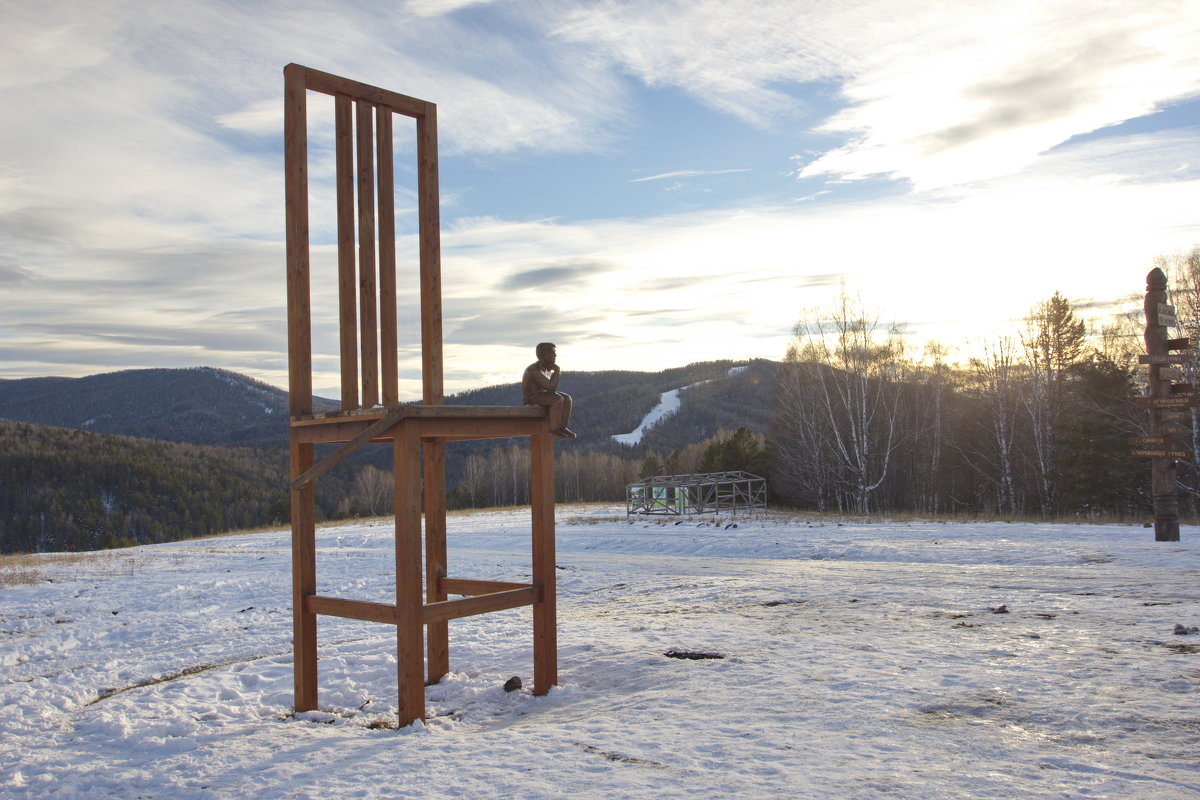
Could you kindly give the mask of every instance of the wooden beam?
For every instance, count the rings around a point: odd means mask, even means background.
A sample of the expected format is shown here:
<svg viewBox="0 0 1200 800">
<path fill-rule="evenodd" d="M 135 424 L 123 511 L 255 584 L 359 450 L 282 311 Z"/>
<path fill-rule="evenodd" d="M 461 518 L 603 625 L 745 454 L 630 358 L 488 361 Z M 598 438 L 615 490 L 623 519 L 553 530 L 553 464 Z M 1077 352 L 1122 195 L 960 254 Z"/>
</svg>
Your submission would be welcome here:
<svg viewBox="0 0 1200 800">
<path fill-rule="evenodd" d="M 548 416 L 546 407 L 533 405 L 523 406 L 486 406 L 440 405 L 404 405 L 407 415 L 412 417 L 456 419 L 463 418 L 503 418 L 544 419 Z M 356 419 L 369 419 L 382 416 L 389 412 L 385 409 L 374 408 L 345 412 L 324 412 L 298 416 L 291 419 L 290 423 L 292 427 L 324 424 L 329 421 L 336 421 Z"/>
<path fill-rule="evenodd" d="M 358 366 L 357 315 L 358 290 L 356 270 L 353 142 L 353 116 L 350 98 L 338 95 L 335 99 L 335 141 L 339 307 L 340 372 L 342 410 L 358 409 Z"/>
<path fill-rule="evenodd" d="M 313 486 L 309 486 L 291 491 L 291 529 L 294 679 L 294 705 L 297 712 L 317 709 L 317 632 L 315 615 L 306 608 L 306 599 L 316 592 L 315 545 L 315 501 Z M 290 447 L 292 474 L 297 474 L 311 464 L 313 456 L 313 445 L 299 444 L 293 435 Z"/>
<path fill-rule="evenodd" d="M 306 597 L 305 608 L 309 614 L 331 616 L 396 625 L 398 613 L 395 605 L 315 595 Z"/>
<path fill-rule="evenodd" d="M 424 470 L 424 496 L 426 575 L 426 603 L 444 602 L 448 597 L 440 582 L 447 573 L 447 530 L 445 488 L 445 449 L 442 443 L 425 442 L 423 446 Z M 432 684 L 437 682 L 449 672 L 449 633 L 446 621 L 434 621 L 426 625 L 427 653 L 427 681 Z"/>
<path fill-rule="evenodd" d="M 379 403 L 378 380 L 378 337 L 376 275 L 375 176 L 373 146 L 372 106 L 360 100 L 356 104 L 358 230 L 359 248 L 359 302 L 362 391 L 361 404 L 367 408 Z"/>
<path fill-rule="evenodd" d="M 537 587 L 529 586 L 523 588 L 444 601 L 425 605 L 423 614 L 424 622 L 429 623 L 482 614 L 534 604 L 538 596 Z"/>
<path fill-rule="evenodd" d="M 530 588 L 534 584 L 512 582 L 479 580 L 443 577 L 439 581 L 444 594 L 452 594 L 468 596 L 480 595 L 500 592 L 523 588 Z"/>
<path fill-rule="evenodd" d="M 538 599 L 533 609 L 534 695 L 545 695 L 557 681 L 556 572 L 554 501 L 555 497 L 554 468 L 554 443 L 546 422 L 543 432 L 531 438 L 532 580 L 538 591 Z"/>
<path fill-rule="evenodd" d="M 398 377 L 398 350 L 395 235 L 393 131 L 391 109 L 376 108 L 376 128 L 378 212 L 379 284 L 379 310 L 381 385 L 382 404 L 387 407 L 399 404 Z"/>
<path fill-rule="evenodd" d="M 424 116 L 417 121 L 420 282 L 421 306 L 423 402 L 427 405 L 441 405 L 444 398 L 440 234 L 438 145 L 436 107 L 430 103 Z"/>
<path fill-rule="evenodd" d="M 297 489 L 310 483 L 317 477 L 347 457 L 356 450 L 400 422 L 404 417 L 404 407 L 400 406 L 390 411 L 384 416 L 369 426 L 336 451 L 326 456 L 319 462 L 306 470 L 292 481 L 292 488 Z"/>
<path fill-rule="evenodd" d="M 294 70 L 300 74 L 308 89 L 330 95 L 343 95 L 365 99 L 375 105 L 386 105 L 397 113 L 418 119 L 424 116 L 430 103 L 395 92 L 295 64 L 290 64 L 284 70 Z"/>
<path fill-rule="evenodd" d="M 405 727 L 415 720 L 425 716 L 423 625 L 422 611 L 421 538 L 421 463 L 418 431 L 415 425 L 405 425 L 400 430 L 393 448 L 395 491 L 395 544 L 396 576 L 398 709 L 399 727 Z"/>
<path fill-rule="evenodd" d="M 285 112 L 284 125 L 288 342 L 289 346 L 289 415 L 294 416 L 312 413 L 312 385 L 309 235 L 307 152 L 307 118 L 304 68 L 290 64 L 285 70 Z"/>
</svg>

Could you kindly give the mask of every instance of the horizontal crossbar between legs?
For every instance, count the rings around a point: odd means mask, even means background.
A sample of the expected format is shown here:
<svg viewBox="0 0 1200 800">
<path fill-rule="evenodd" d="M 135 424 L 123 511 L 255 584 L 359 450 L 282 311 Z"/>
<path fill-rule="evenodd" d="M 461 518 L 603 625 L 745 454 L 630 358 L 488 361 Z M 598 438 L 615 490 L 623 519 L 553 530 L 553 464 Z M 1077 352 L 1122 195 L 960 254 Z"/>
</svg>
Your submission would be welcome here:
<svg viewBox="0 0 1200 800">
<path fill-rule="evenodd" d="M 539 599 L 538 587 L 533 585 L 478 581 L 461 581 L 460 590 L 469 590 L 472 596 L 448 600 L 423 605 L 421 615 L 423 624 L 482 614 L 535 604 Z M 315 595 L 305 598 L 305 609 L 307 613 L 398 625 L 398 611 L 396 605 Z M 518 587 L 497 591 L 477 591 L 487 584 Z M 460 593 L 452 588 L 452 593 Z M 451 579 L 452 584 L 458 581 Z"/>
</svg>

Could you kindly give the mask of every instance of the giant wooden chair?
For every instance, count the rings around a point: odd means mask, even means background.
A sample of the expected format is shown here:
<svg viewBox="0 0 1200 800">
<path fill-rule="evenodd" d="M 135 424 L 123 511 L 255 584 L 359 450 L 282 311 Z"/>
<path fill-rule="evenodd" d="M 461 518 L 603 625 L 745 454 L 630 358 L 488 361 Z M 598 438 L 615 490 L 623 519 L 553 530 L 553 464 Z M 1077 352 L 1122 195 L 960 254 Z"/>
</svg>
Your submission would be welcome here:
<svg viewBox="0 0 1200 800">
<path fill-rule="evenodd" d="M 425 716 L 424 686 L 449 673 L 448 621 L 455 618 L 532 605 L 534 694 L 545 694 L 557 680 L 554 543 L 554 454 L 545 407 L 444 406 L 443 401 L 439 213 L 436 105 L 290 63 L 285 69 L 285 142 L 293 592 L 296 712 L 318 708 L 317 615 L 328 615 L 394 625 L 397 639 L 399 726 Z M 450 578 L 447 568 L 444 442 L 527 436 L 531 447 L 532 583 L 521 583 Z M 396 594 L 393 602 L 373 602 L 317 595 L 314 480 L 359 447 L 370 442 L 390 443 L 394 461 Z M 310 275 L 307 104 L 310 92 L 333 96 L 335 122 L 337 251 L 341 386 L 341 411 L 314 414 L 312 395 L 312 325 Z M 419 215 L 419 271 L 423 401 L 419 404 L 399 403 L 397 351 L 398 345 L 392 123 L 396 113 L 416 120 Z M 316 461 L 315 445 L 342 445 Z M 425 561 L 422 581 L 422 504 L 424 513 Z"/>
</svg>

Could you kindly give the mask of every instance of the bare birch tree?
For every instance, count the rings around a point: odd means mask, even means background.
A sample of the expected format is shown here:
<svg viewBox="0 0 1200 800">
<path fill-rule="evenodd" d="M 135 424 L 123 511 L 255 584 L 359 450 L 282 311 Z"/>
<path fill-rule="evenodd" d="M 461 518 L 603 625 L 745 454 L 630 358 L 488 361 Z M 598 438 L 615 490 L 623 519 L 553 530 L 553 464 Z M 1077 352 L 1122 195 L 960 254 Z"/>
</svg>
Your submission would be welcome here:
<svg viewBox="0 0 1200 800">
<path fill-rule="evenodd" d="M 991 464 L 991 472 L 987 478 L 994 482 L 997 512 L 1004 514 L 1014 514 L 1022 511 L 1016 480 L 1015 467 L 1018 416 L 1022 365 L 1017 361 L 1015 344 L 1011 338 L 1001 337 L 984 345 L 982 356 L 970 359 L 972 387 L 987 412 L 988 440 L 990 446 L 987 453 L 977 453 L 966 460 L 977 469 L 981 469 L 981 462 Z"/>
<path fill-rule="evenodd" d="M 815 460 L 827 471 L 824 480 L 839 483 L 859 513 L 869 512 L 873 495 L 889 476 L 895 452 L 905 435 L 898 426 L 902 386 L 910 370 L 900 336 L 894 331 L 882 331 L 878 321 L 843 296 L 834 312 L 823 318 L 803 319 L 794 327 L 795 339 L 784 360 L 802 405 L 777 407 L 777 412 L 787 419 L 779 428 L 795 435 L 795 442 L 774 441 L 782 460 Z M 819 455 L 803 454 L 794 448 L 819 448 Z"/>
</svg>

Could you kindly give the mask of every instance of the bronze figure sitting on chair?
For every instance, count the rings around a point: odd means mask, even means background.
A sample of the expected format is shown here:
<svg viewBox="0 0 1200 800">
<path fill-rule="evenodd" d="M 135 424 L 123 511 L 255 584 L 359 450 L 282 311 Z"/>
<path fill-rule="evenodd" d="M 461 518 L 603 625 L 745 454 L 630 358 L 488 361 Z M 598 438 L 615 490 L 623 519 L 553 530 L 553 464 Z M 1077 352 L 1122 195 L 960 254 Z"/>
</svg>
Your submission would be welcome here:
<svg viewBox="0 0 1200 800">
<path fill-rule="evenodd" d="M 538 360 L 525 369 L 522 380 L 522 402 L 527 405 L 541 405 L 549 407 L 549 423 L 552 436 L 559 439 L 576 438 L 576 434 L 567 427 L 574 402 L 570 396 L 557 390 L 562 372 L 556 362 L 556 346 L 552 343 L 540 343 L 535 347 Z"/>
</svg>

